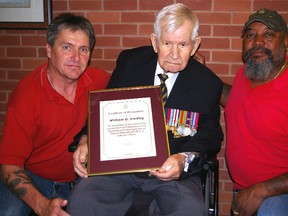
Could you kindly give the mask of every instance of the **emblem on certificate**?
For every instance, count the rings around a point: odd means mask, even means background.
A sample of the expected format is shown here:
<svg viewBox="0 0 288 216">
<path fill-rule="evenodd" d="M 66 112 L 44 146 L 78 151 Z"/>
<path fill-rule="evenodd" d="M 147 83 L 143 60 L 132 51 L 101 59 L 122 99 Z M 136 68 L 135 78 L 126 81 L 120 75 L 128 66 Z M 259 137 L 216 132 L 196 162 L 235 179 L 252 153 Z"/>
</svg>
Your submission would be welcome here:
<svg viewBox="0 0 288 216">
<path fill-rule="evenodd" d="M 173 132 L 175 138 L 183 137 L 188 136 L 194 136 L 197 132 L 199 117 L 200 114 L 197 112 L 195 112 L 183 110 L 169 108 L 165 108 L 166 121 L 166 125 L 168 129 L 168 130 Z"/>
</svg>

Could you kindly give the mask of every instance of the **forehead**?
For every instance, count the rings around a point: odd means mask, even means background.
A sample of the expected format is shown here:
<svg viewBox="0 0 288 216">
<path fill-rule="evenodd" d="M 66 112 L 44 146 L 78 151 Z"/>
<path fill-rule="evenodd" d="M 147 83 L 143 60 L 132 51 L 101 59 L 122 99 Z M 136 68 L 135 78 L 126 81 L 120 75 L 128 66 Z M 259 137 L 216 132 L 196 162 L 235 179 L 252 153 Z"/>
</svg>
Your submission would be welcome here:
<svg viewBox="0 0 288 216">
<path fill-rule="evenodd" d="M 175 29 L 173 28 L 169 28 L 169 25 L 166 23 L 162 23 L 161 28 L 161 33 L 160 38 L 164 39 L 175 40 L 189 40 L 191 39 L 193 27 L 189 21 L 185 21 L 185 22 Z"/>
<path fill-rule="evenodd" d="M 65 29 L 61 29 L 58 34 L 56 39 L 67 39 L 71 38 L 72 40 L 72 38 L 77 39 L 77 38 L 83 40 L 87 40 L 85 39 L 89 40 L 89 38 L 86 32 L 82 30 L 78 29 L 77 30 Z"/>
</svg>

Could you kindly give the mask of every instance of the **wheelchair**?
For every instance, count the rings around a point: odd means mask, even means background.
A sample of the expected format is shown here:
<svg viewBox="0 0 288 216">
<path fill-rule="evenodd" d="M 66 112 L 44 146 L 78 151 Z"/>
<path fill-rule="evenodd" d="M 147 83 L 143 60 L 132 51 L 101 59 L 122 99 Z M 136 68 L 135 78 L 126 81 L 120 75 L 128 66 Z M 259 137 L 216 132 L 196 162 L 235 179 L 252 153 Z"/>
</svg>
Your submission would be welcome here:
<svg viewBox="0 0 288 216">
<path fill-rule="evenodd" d="M 208 211 L 208 216 L 218 216 L 218 205 L 219 193 L 218 189 L 219 185 L 219 162 L 217 158 L 217 153 L 208 153 L 205 161 L 202 167 L 201 173 L 202 191 L 203 193 L 205 206 Z M 126 212 L 125 216 L 146 216 L 148 211 L 149 204 L 152 199 L 152 195 L 144 194 L 141 190 L 136 190 L 133 195 L 133 203 L 129 210 Z M 73 152 L 76 150 L 78 143 L 80 139 L 79 137 L 74 137 L 74 142 L 70 144 L 68 148 L 69 152 Z M 192 216 L 192 212 L 191 215 Z"/>
</svg>

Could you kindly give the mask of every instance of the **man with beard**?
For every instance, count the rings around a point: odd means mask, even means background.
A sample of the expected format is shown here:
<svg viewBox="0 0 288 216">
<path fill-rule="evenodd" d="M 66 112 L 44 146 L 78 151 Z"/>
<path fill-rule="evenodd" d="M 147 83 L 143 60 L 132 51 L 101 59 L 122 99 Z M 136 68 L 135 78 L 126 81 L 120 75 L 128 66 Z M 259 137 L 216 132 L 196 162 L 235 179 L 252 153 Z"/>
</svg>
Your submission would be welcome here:
<svg viewBox="0 0 288 216">
<path fill-rule="evenodd" d="M 227 139 L 226 156 L 229 170 L 234 183 L 234 197 L 231 208 L 235 215 L 252 215 L 257 212 L 257 216 L 270 215 L 287 215 L 288 209 L 288 114 L 288 100 L 286 99 L 288 94 L 288 69 L 287 58 L 288 34 L 286 22 L 276 11 L 265 9 L 261 9 L 250 16 L 242 31 L 242 57 L 245 64 L 238 72 L 236 76 L 225 108 L 225 112 L 227 131 Z"/>
</svg>

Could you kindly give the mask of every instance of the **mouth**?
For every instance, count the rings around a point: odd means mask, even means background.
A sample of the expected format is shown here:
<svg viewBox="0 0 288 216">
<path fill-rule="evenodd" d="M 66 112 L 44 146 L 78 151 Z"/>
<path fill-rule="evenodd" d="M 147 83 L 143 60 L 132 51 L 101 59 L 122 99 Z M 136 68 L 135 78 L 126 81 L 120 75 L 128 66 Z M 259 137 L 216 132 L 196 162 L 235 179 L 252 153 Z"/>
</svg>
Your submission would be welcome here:
<svg viewBox="0 0 288 216">
<path fill-rule="evenodd" d="M 171 65 L 177 65 L 175 66 L 182 64 L 179 62 L 175 62 L 167 61 L 165 62 Z"/>
<path fill-rule="evenodd" d="M 71 64 L 67 65 L 70 69 L 77 69 L 81 68 L 79 64 Z"/>
<path fill-rule="evenodd" d="M 257 50 L 251 53 L 251 57 L 261 57 L 265 55 L 266 55 L 266 53 L 260 50 Z"/>
<path fill-rule="evenodd" d="M 261 47 L 256 47 L 254 48 L 253 48 L 249 50 L 248 51 L 246 55 L 247 59 L 246 57 L 247 61 L 249 59 L 259 59 L 265 57 L 269 58 L 270 54 L 271 56 L 271 51 L 265 48 Z"/>
</svg>

